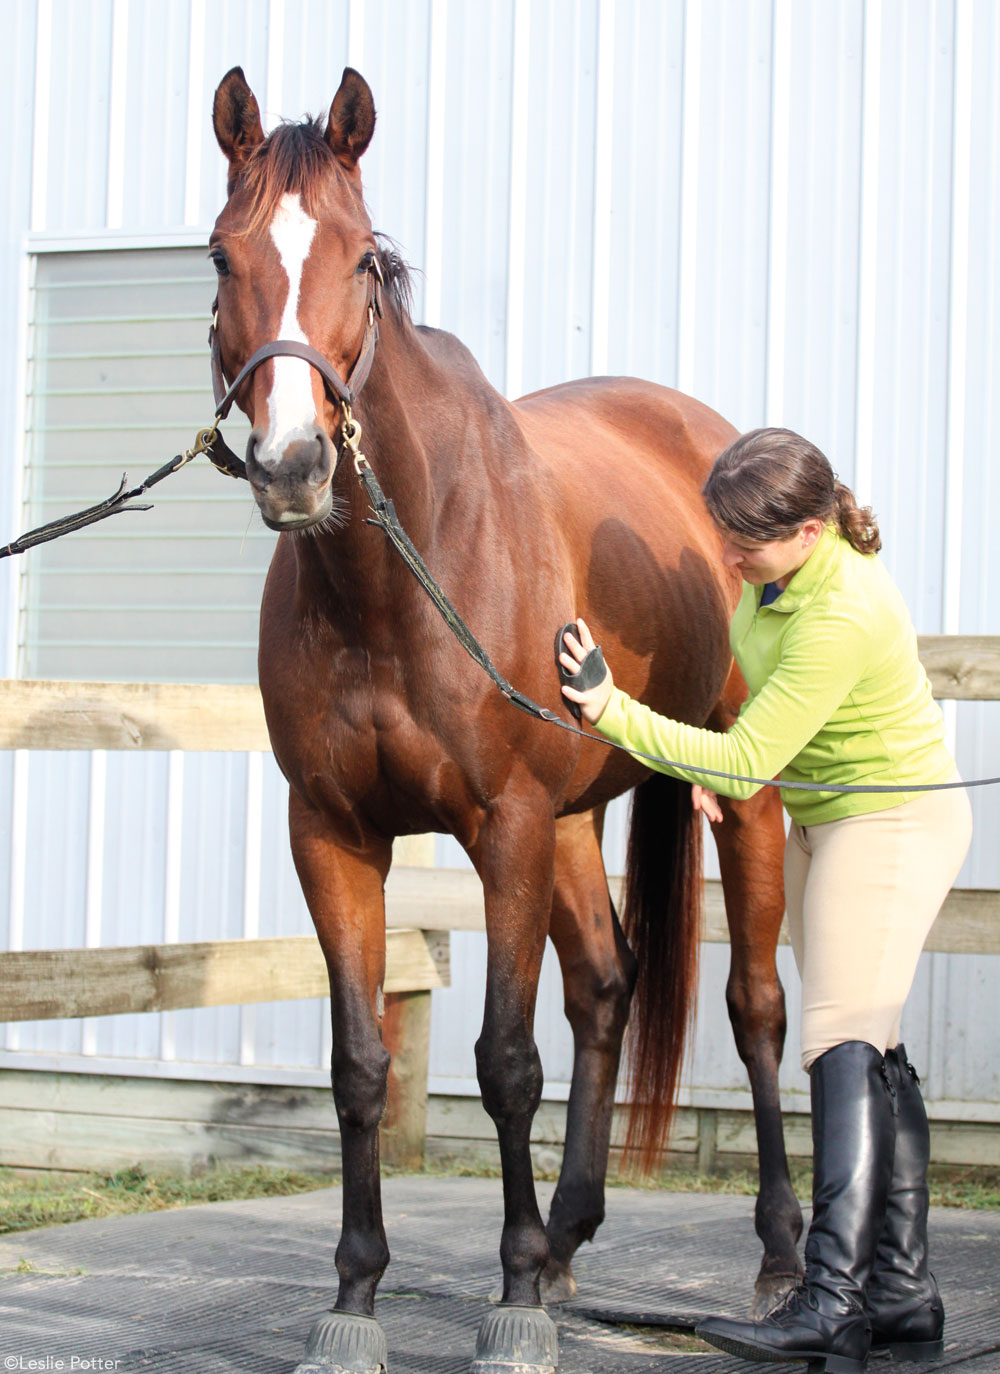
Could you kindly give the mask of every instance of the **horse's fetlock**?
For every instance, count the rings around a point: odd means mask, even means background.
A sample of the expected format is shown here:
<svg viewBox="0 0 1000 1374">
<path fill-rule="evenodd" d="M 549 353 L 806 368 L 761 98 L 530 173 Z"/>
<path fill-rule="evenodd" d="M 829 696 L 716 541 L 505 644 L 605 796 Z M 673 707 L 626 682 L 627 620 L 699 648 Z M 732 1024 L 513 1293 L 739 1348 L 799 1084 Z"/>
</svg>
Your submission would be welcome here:
<svg viewBox="0 0 1000 1374">
<path fill-rule="evenodd" d="M 551 1217 L 556 1221 L 571 1221 L 574 1225 L 584 1223 L 596 1230 L 605 1218 L 605 1205 L 602 1183 L 590 1180 L 582 1180 L 565 1183 L 560 1182 L 553 1197 L 551 1205 Z"/>
<path fill-rule="evenodd" d="M 789 1181 L 783 1178 L 769 1185 L 762 1182 L 755 1206 L 755 1230 L 769 1252 L 783 1241 L 788 1234 L 792 1234 L 797 1241 L 802 1229 L 802 1216 L 801 1207 Z"/>
<path fill-rule="evenodd" d="M 380 1280 L 390 1260 L 390 1253 L 384 1237 L 376 1233 L 362 1233 L 344 1230 L 336 1250 L 335 1263 L 342 1285 L 353 1285 Z"/>
<path fill-rule="evenodd" d="M 538 1224 L 526 1222 L 518 1225 L 509 1225 L 504 1228 L 500 1249 L 500 1255 L 505 1274 L 511 1277 L 532 1276 L 540 1273 L 549 1260 L 549 1244 L 545 1229 Z"/>
<path fill-rule="evenodd" d="M 604 1190 L 590 1181 L 558 1185 L 552 1200 L 547 1230 L 552 1256 L 558 1260 L 569 1261 L 580 1244 L 591 1240 L 605 1218 Z"/>
</svg>

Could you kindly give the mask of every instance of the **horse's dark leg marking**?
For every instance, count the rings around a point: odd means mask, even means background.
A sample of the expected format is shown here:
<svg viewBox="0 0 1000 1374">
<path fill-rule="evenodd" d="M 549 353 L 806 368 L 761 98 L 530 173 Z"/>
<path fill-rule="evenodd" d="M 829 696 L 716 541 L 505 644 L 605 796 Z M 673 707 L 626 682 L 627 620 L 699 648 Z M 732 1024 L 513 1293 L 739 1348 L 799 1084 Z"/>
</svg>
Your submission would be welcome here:
<svg viewBox="0 0 1000 1374">
<path fill-rule="evenodd" d="M 340 847 L 320 816 L 298 801 L 293 791 L 290 802 L 290 826 L 295 864 L 329 969 L 333 1034 L 332 1083 L 341 1136 L 343 1179 L 343 1225 L 335 1259 L 340 1281 L 336 1310 L 373 1316 L 375 1291 L 389 1260 L 381 1209 L 378 1128 L 385 1107 L 389 1058 L 380 1035 L 381 993 L 385 970 L 384 905 L 383 884 L 392 853 L 389 842 L 376 842 L 361 855 Z"/>
<path fill-rule="evenodd" d="M 564 982 L 566 1015 L 573 1029 L 575 1054 L 562 1167 L 547 1226 L 551 1254 L 541 1285 L 546 1302 L 566 1301 L 577 1289 L 570 1262 L 580 1244 L 591 1239 L 604 1218 L 604 1186 L 608 1159 L 615 1087 L 636 966 L 611 904 L 600 849 L 601 817 L 591 813 L 563 818 L 557 823 L 556 874 L 550 934 L 559 956 Z"/>
<path fill-rule="evenodd" d="M 502 1165 L 505 1213 L 500 1252 L 503 1269 L 503 1303 L 539 1306 L 539 1277 L 548 1257 L 548 1242 L 536 1199 L 529 1144 L 531 1125 L 542 1094 L 542 1068 L 532 1030 L 538 980 L 552 901 L 554 832 L 550 802 L 539 788 L 530 799 L 523 794 L 494 813 L 471 852 L 484 886 L 489 957 L 483 1030 L 475 1046 L 478 1076 L 484 1107 L 496 1125 Z"/>
<path fill-rule="evenodd" d="M 759 1161 L 759 1188 L 755 1216 L 756 1229 L 765 1248 L 756 1286 L 755 1314 L 764 1314 L 803 1272 L 795 1246 L 803 1228 L 801 1210 L 790 1183 L 782 1126 L 778 1077 L 786 1027 L 784 995 L 773 958 L 784 908 L 782 865 L 784 834 L 780 801 L 775 789 L 764 789 L 748 801 L 737 803 L 721 799 L 726 820 L 713 829 L 719 856 L 731 942 L 731 962 L 726 998 L 738 1051 L 748 1071 L 753 1098 Z"/>
</svg>

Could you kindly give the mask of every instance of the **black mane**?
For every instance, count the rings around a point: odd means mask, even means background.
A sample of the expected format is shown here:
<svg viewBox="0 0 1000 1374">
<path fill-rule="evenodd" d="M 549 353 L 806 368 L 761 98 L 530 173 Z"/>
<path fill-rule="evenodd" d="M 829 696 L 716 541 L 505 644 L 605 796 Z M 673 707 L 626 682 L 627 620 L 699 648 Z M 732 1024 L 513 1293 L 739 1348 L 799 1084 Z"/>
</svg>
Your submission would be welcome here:
<svg viewBox="0 0 1000 1374">
<path fill-rule="evenodd" d="M 413 292 L 412 269 L 400 255 L 397 244 L 385 234 L 376 231 L 379 263 L 382 269 L 386 291 L 399 313 L 409 319 L 412 314 Z"/>
</svg>

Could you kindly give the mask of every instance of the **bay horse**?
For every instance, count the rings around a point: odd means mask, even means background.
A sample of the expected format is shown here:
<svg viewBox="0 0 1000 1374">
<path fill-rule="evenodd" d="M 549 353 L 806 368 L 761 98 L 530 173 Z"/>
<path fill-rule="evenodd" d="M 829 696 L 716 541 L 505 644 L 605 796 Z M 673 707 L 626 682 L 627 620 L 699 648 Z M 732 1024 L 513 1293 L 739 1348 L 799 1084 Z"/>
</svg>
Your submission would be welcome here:
<svg viewBox="0 0 1000 1374">
<path fill-rule="evenodd" d="M 213 127 L 228 164 L 228 198 L 210 240 L 218 280 L 216 351 L 230 383 L 252 359 L 236 398 L 252 424 L 246 471 L 264 523 L 279 532 L 260 611 L 259 678 L 274 755 L 290 786 L 290 835 L 295 864 L 328 967 L 333 1028 L 332 1083 L 343 1148 L 343 1226 L 336 1254 L 338 1301 L 313 1330 L 302 1369 L 381 1369 L 387 1357 L 373 1302 L 389 1257 L 381 1215 L 378 1131 L 386 1100 L 388 1056 L 382 1042 L 386 880 L 394 836 L 432 831 L 455 835 L 483 881 L 489 956 L 484 1016 L 475 1056 L 484 1105 L 496 1125 L 503 1170 L 502 1303 L 484 1319 L 473 1369 L 550 1370 L 557 1360 L 553 1327 L 540 1304 L 573 1294 L 572 1256 L 602 1222 L 614 1092 L 633 987 L 631 1145 L 652 1160 L 665 1140 L 691 1006 L 699 938 L 700 830 L 686 785 L 514 710 L 460 646 L 377 527 L 342 449 L 347 425 L 360 424 L 365 454 L 417 549 L 508 680 L 565 718 L 553 653 L 554 630 L 584 611 L 626 690 L 680 720 L 727 729 L 746 692 L 730 656 L 727 628 L 739 591 L 699 494 L 710 463 L 736 432 L 707 406 L 668 388 L 624 377 L 573 381 L 508 403 L 454 336 L 412 323 L 406 266 L 371 229 L 358 166 L 376 124 L 370 87 L 347 68 L 326 120 L 283 124 L 265 137 L 255 97 L 237 67 L 215 92 Z M 761 1167 L 756 1222 L 765 1249 L 755 1299 L 766 1307 L 797 1279 L 801 1215 L 788 1179 L 776 1081 L 786 1021 L 774 956 L 782 911 L 782 819 L 777 792 L 767 788 L 743 803 L 722 802 L 726 821 L 716 832 L 733 951 L 726 1002 L 753 1093 Z M 546 1225 L 536 1202 L 528 1140 L 543 1081 L 531 1024 L 546 936 L 558 951 L 575 1048 L 564 1157 Z M 607 801 L 635 786 L 623 924 L 618 924 L 599 848 Z M 294 341 L 299 356 L 252 356 L 273 340 Z M 341 404 L 335 380 L 351 376 L 352 409 Z"/>
</svg>

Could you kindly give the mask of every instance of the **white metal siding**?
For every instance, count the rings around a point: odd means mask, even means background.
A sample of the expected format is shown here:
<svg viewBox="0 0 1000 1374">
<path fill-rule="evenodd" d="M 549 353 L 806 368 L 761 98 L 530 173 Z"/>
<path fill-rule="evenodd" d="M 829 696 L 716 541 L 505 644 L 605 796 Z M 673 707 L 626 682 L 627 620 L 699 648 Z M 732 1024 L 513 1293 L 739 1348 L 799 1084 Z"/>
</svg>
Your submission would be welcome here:
<svg viewBox="0 0 1000 1374">
<path fill-rule="evenodd" d="M 774 71 L 774 102 L 785 113 L 785 122 L 772 125 L 772 166 L 784 178 L 772 180 L 767 403 L 764 418 L 768 424 L 782 424 L 812 436 L 837 465 L 845 482 L 854 481 L 853 462 L 858 344 L 863 115 L 864 7 L 860 2 L 821 6 L 786 3 L 775 9 L 775 36 L 783 59 Z"/>
<path fill-rule="evenodd" d="M 454 330 L 472 349 L 492 382 L 513 394 L 593 370 L 640 374 L 693 392 L 742 427 L 781 421 L 814 437 L 881 516 L 888 560 L 922 632 L 996 632 L 1000 361 L 1000 12 L 991 0 L 513 0 L 178 0 L 158 7 L 127 0 L 10 0 L 8 42 L 0 56 L 0 108 L 19 133 L 0 193 L 0 397 L 4 402 L 0 520 L 13 533 L 20 529 L 25 233 L 137 245 L 189 225 L 203 242 L 224 194 L 224 168 L 210 128 L 211 95 L 225 69 L 243 64 L 266 118 L 325 112 L 346 61 L 364 70 L 374 89 L 380 124 L 363 168 L 373 217 L 418 268 L 417 317 Z M 12 946 L 288 933 L 310 928 L 286 848 L 283 788 L 270 758 L 32 756 L 0 759 L 0 931 Z M 323 1006 L 313 1003 L 11 1029 L 7 1046 L 175 1066 L 174 1072 L 260 1074 L 289 1068 L 321 1078 L 330 1043 Z M 1000 1042 L 995 959 L 924 956 L 905 1029 L 935 1100 L 996 1101 Z M 482 1003 L 483 937 L 453 937 L 454 987 L 436 996 L 432 1074 L 438 1087 L 470 1080 Z M 690 1083 L 703 1092 L 739 1089 L 745 1081 L 728 1033 L 720 1035 L 727 950 L 705 949 L 699 1026 Z M 960 766 L 967 775 L 1000 772 L 996 705 L 948 708 Z M 551 1092 L 563 1092 L 572 1057 L 552 960 L 547 960 L 537 1018 Z M 1000 796 L 976 792 L 977 839 L 962 882 L 1000 887 Z M 0 630 L 10 647 L 18 564 L 0 563 Z M 623 867 L 624 805 L 607 828 L 609 868 Z M 794 1026 L 798 993 L 788 951 L 780 952 Z M 783 1084 L 802 1088 L 793 1031 Z M 453 840 L 440 839 L 438 862 L 464 861 Z M 258 852 L 244 853 L 244 834 L 260 837 Z"/>
<path fill-rule="evenodd" d="M 610 222 L 605 260 L 595 272 L 595 296 L 599 287 L 607 301 L 602 310 L 606 335 L 594 340 L 596 370 L 646 377 L 668 385 L 678 385 L 679 369 L 681 214 L 685 85 L 684 61 L 685 45 L 684 5 L 647 0 L 626 7 L 614 28 L 613 67 L 602 53 L 604 78 L 612 83 L 613 115 L 609 129 L 598 131 L 609 145 L 605 154 L 610 166 L 607 215 Z M 595 214 L 605 214 L 605 206 L 597 205 Z"/>
<path fill-rule="evenodd" d="M 27 270 L 22 241 L 29 221 L 32 171 L 32 131 L 34 126 L 35 8 L 19 0 L 6 13 L 6 41 L 0 47 L 0 117 L 11 136 L 8 140 L 6 170 L 0 186 L 0 312 L 3 365 L 0 369 L 0 415 L 4 416 L 0 432 L 0 528 L 14 535 L 19 529 L 21 487 L 20 476 L 21 437 L 24 417 L 24 366 L 22 344 L 23 281 Z M 8 560 L 0 564 L 0 649 L 6 665 L 13 633 L 15 580 Z M 6 898 L 0 894 L 0 912 Z"/>
</svg>

